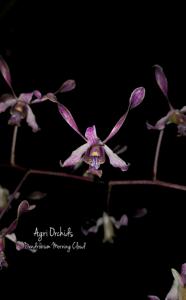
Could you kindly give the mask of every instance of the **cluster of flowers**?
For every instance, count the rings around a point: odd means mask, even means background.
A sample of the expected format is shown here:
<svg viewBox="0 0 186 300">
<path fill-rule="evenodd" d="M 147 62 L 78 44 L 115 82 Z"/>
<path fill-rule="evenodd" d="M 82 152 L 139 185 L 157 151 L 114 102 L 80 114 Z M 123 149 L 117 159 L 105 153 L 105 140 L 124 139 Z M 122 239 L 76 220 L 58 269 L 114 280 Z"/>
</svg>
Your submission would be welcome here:
<svg viewBox="0 0 186 300">
<path fill-rule="evenodd" d="M 43 95 L 40 91 L 36 90 L 28 93 L 22 93 L 17 97 L 12 86 L 12 82 L 9 67 L 2 57 L 0 57 L 0 71 L 3 77 L 10 88 L 11 94 L 5 94 L 0 97 L 0 114 L 10 108 L 10 117 L 8 123 L 17 127 L 21 125 L 22 120 L 25 119 L 27 123 L 32 129 L 33 132 L 37 132 L 40 129 L 38 125 L 32 109 L 32 104 L 40 103 L 48 100 L 52 102 L 56 105 L 59 112 L 63 118 L 76 133 L 78 133 L 85 142 L 77 149 L 72 152 L 69 158 L 59 164 L 63 167 L 76 167 L 79 163 L 84 162 L 90 166 L 85 174 L 101 177 L 102 173 L 100 166 L 105 163 L 107 155 L 112 166 L 118 168 L 122 171 L 127 171 L 129 165 L 108 147 L 106 143 L 118 133 L 125 121 L 130 110 L 141 104 L 145 96 L 145 87 L 139 87 L 134 89 L 129 98 L 128 108 L 105 139 L 101 140 L 97 135 L 96 129 L 96 125 L 87 128 L 84 136 L 80 131 L 70 111 L 62 104 L 57 100 L 57 94 L 71 91 L 75 88 L 76 84 L 74 80 L 68 80 L 63 83 L 57 91 L 48 93 Z M 168 96 L 168 81 L 161 66 L 155 64 L 155 76 L 157 84 L 164 95 L 167 101 L 169 109 L 167 115 L 158 120 L 155 125 L 147 124 L 148 129 L 164 130 L 165 126 L 172 123 L 176 125 L 178 129 L 178 135 L 186 136 L 186 106 L 180 109 L 173 108 Z M 19 205 L 17 211 L 17 217 L 7 228 L 3 228 L 0 232 L 0 269 L 8 266 L 5 255 L 5 240 L 8 239 L 15 243 L 17 251 L 25 248 L 23 242 L 18 241 L 14 232 L 17 226 L 19 218 L 22 214 L 35 208 L 33 204 L 31 207 L 25 199 Z M 101 225 L 104 231 L 104 241 L 112 242 L 114 235 L 114 227 L 119 228 L 128 224 L 128 218 L 125 214 L 118 220 L 104 212 L 102 217 L 98 219 L 95 226 L 83 231 L 86 236 L 89 233 L 96 233 Z M 176 270 L 172 269 L 174 280 L 173 285 L 165 300 L 173 300 L 186 299 L 186 294 L 185 290 L 186 282 L 186 263 L 182 267 L 181 275 Z M 0 187 L 0 212 L 7 208 L 10 196 L 7 190 Z M 152 300 L 160 300 L 155 296 L 148 296 Z M 140 215 L 142 216 L 146 213 L 145 209 Z"/>
</svg>

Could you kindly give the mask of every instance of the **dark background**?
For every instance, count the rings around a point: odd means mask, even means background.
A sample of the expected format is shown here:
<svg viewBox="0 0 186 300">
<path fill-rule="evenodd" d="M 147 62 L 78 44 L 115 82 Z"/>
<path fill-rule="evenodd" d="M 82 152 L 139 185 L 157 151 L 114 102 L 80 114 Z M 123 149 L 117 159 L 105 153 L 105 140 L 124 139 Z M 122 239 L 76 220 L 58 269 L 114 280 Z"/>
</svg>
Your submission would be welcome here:
<svg viewBox="0 0 186 300">
<path fill-rule="evenodd" d="M 185 197 L 183 192 L 154 187 L 119 187 L 112 189 L 110 211 L 118 220 L 123 213 L 127 213 L 129 217 L 129 226 L 117 232 L 117 236 L 114 245 L 103 245 L 101 231 L 96 236 L 82 237 L 81 226 L 100 217 L 105 209 L 107 192 L 106 183 L 110 180 L 151 178 L 153 161 L 158 132 L 147 131 L 145 121 L 154 123 L 167 112 L 167 103 L 154 81 L 153 64 L 161 64 L 169 80 L 169 93 L 172 104 L 180 109 L 185 103 L 185 75 L 184 19 L 181 13 L 182 7 L 164 7 L 158 3 L 148 6 L 134 3 L 126 4 L 114 2 L 85 2 L 77 3 L 61 1 L 4 1 L 0 1 L 0 52 L 10 67 L 14 89 L 17 94 L 38 89 L 43 93 L 54 91 L 67 79 L 75 79 L 77 86 L 72 92 L 60 95 L 58 99 L 71 110 L 83 134 L 87 127 L 96 124 L 99 138 L 104 139 L 120 117 L 126 110 L 130 94 L 135 87 L 142 86 L 146 87 L 146 96 L 142 105 L 131 112 L 120 132 L 107 144 L 112 148 L 119 144 L 128 146 L 127 152 L 120 156 L 131 164 L 128 172 L 123 173 L 109 165 L 104 164 L 101 182 L 91 183 L 51 176 L 29 176 L 22 189 L 21 198 L 26 197 L 32 190 L 41 190 L 47 192 L 47 197 L 39 202 L 36 210 L 23 217 L 17 230 L 19 239 L 33 242 L 33 230 L 37 226 L 44 230 L 49 226 L 71 226 L 78 241 L 87 241 L 87 251 L 74 253 L 40 251 L 34 255 L 26 252 L 18 253 L 7 244 L 7 256 L 10 266 L 8 270 L 4 270 L 1 274 L 7 281 L 14 280 L 34 282 L 34 291 L 37 286 L 41 288 L 41 281 L 55 293 L 59 288 L 65 290 L 68 283 L 72 287 L 79 278 L 81 283 L 75 292 L 79 295 L 88 296 L 94 292 L 97 297 L 100 286 L 107 293 L 113 292 L 115 297 L 121 296 L 127 299 L 146 299 L 147 294 L 156 294 L 164 298 L 173 280 L 170 270 L 173 266 L 179 271 L 181 264 L 186 261 L 184 240 L 185 230 Z M 35 106 L 34 110 L 38 123 L 42 130 L 35 134 L 25 124 L 19 129 L 16 153 L 16 162 L 24 167 L 60 171 L 59 160 L 64 161 L 74 149 L 81 145 L 83 141 L 62 119 L 53 103 L 47 102 Z M 185 138 L 176 138 L 176 127 L 170 126 L 166 133 L 160 158 L 159 177 L 163 180 L 185 184 Z M 2 164 L 8 164 L 13 127 L 7 126 L 7 120 L 9 115 L 8 111 L 1 115 L 0 130 L 1 137 L 0 156 Z M 23 172 L 1 166 L 0 183 L 12 191 L 23 175 Z M 147 207 L 148 215 L 142 219 L 134 219 L 133 215 L 138 207 Z M 2 77 L 0 83 L 1 94 L 9 91 Z M 76 173 L 81 175 L 86 168 L 85 166 Z M 90 292 L 85 293 L 86 286 Z M 73 170 L 65 170 L 71 174 Z"/>
</svg>

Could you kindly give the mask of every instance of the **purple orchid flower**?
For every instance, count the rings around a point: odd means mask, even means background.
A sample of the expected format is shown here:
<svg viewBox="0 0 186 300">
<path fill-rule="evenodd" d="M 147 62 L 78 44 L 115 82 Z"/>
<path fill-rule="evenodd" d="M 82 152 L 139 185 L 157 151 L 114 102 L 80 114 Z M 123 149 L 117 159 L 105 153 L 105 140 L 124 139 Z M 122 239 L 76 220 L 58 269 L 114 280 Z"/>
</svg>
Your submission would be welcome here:
<svg viewBox="0 0 186 300">
<path fill-rule="evenodd" d="M 181 268 L 181 274 L 180 274 L 174 269 L 171 270 L 174 278 L 173 284 L 165 299 L 166 300 L 185 300 L 186 298 L 186 263 L 184 263 Z M 149 296 L 147 297 L 151 300 L 161 300 L 156 296 Z"/>
<path fill-rule="evenodd" d="M 4 228 L 4 229 L 0 231 L 0 269 L 2 269 L 4 267 L 8 267 L 8 262 L 7 264 L 5 253 L 4 254 L 5 248 L 5 239 L 8 239 L 15 243 L 16 247 L 16 248 L 18 251 L 26 248 L 24 242 L 18 241 L 14 232 L 18 224 L 18 221 L 21 215 L 26 212 L 34 209 L 35 207 L 35 205 L 29 205 L 29 203 L 25 200 L 23 200 L 19 205 L 17 211 L 17 216 L 15 220 L 10 224 L 8 228 Z"/>
<path fill-rule="evenodd" d="M 136 107 L 143 101 L 145 94 L 145 90 L 142 86 L 134 90 L 131 95 L 129 101 L 129 105 L 127 110 L 125 114 L 121 117 L 105 140 L 102 142 L 97 135 L 95 125 L 88 127 L 85 133 L 85 137 L 81 134 L 77 125 L 73 117 L 68 109 L 61 104 L 59 106 L 59 111 L 68 124 L 87 142 L 74 151 L 72 153 L 68 159 L 63 162 L 62 167 L 67 167 L 74 166 L 80 162 L 83 161 L 89 165 L 89 169 L 88 169 L 87 173 L 99 176 L 100 177 L 102 176 L 102 172 L 99 168 L 101 164 L 105 163 L 105 154 L 107 154 L 109 158 L 111 165 L 119 168 L 123 171 L 127 171 L 129 165 L 124 161 L 108 147 L 105 143 L 111 139 L 119 130 L 125 121 L 128 114 L 129 110 Z"/>
<path fill-rule="evenodd" d="M 186 106 L 185 106 L 180 109 L 175 109 L 171 104 L 168 97 L 168 82 L 162 67 L 158 65 L 155 65 L 155 75 L 156 81 L 159 87 L 166 98 L 169 106 L 169 111 L 166 116 L 162 117 L 154 126 L 148 123 L 147 122 L 147 127 L 148 129 L 152 129 L 163 130 L 167 124 L 176 124 L 178 129 L 178 135 L 181 136 L 186 136 L 186 114 L 185 116 L 186 110 Z"/>
<path fill-rule="evenodd" d="M 28 93 L 22 93 L 17 97 L 12 87 L 11 81 L 11 77 L 9 68 L 7 64 L 1 56 L 0 59 L 0 70 L 5 80 L 9 86 L 13 94 L 4 94 L 0 99 L 0 113 L 5 111 L 6 109 L 10 107 L 11 116 L 8 123 L 12 125 L 20 126 L 21 120 L 26 118 L 26 121 L 31 128 L 33 132 L 37 132 L 40 129 L 38 125 L 34 114 L 30 106 L 30 105 L 34 103 L 39 103 L 48 100 L 52 101 L 57 103 L 57 99 L 55 95 L 59 93 L 67 92 L 75 88 L 75 80 L 68 80 L 64 82 L 58 90 L 54 93 L 48 93 L 44 96 L 37 90 L 32 91 L 34 92 Z M 33 101 L 33 97 L 37 97 L 34 99 Z"/>
<path fill-rule="evenodd" d="M 103 243 L 108 242 L 113 243 L 113 239 L 115 236 L 114 227 L 118 229 L 122 226 L 127 226 L 128 224 L 128 219 L 127 215 L 124 214 L 120 219 L 121 220 L 116 221 L 114 217 L 109 215 L 105 212 L 104 212 L 102 217 L 98 219 L 95 226 L 93 226 L 87 230 L 83 229 L 82 230 L 82 231 L 84 235 L 88 235 L 90 233 L 97 233 L 98 230 L 101 225 L 103 226 L 104 234 Z"/>
</svg>

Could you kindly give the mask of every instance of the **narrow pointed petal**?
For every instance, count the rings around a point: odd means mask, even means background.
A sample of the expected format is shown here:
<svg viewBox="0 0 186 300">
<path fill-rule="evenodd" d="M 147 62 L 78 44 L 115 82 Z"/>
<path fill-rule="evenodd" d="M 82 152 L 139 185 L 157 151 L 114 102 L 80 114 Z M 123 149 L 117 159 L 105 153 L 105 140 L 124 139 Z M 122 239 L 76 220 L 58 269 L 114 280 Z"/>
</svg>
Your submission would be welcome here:
<svg viewBox="0 0 186 300">
<path fill-rule="evenodd" d="M 26 120 L 27 124 L 31 127 L 33 132 L 37 132 L 39 129 L 40 131 L 40 129 L 36 121 L 35 115 L 33 113 L 29 105 L 27 105 L 27 113 Z"/>
<path fill-rule="evenodd" d="M 68 80 L 64 82 L 61 86 L 56 92 L 56 93 L 60 93 L 67 92 L 72 90 L 76 87 L 76 83 L 75 80 Z"/>
<path fill-rule="evenodd" d="M 92 127 L 89 127 L 86 129 L 85 136 L 88 141 L 90 145 L 96 144 L 97 143 L 99 139 L 96 132 L 96 128 L 94 124 Z"/>
<path fill-rule="evenodd" d="M 161 118 L 154 126 L 148 123 L 148 122 L 146 123 L 147 127 L 147 129 L 151 130 L 150 129 L 160 130 L 164 129 L 169 120 L 169 118 L 170 114 L 168 113 L 165 117 Z"/>
<path fill-rule="evenodd" d="M 132 109 L 138 106 L 143 100 L 145 96 L 145 88 L 143 87 L 139 87 L 135 89 L 132 93 L 129 100 L 130 109 Z"/>
<path fill-rule="evenodd" d="M 87 142 L 86 144 L 85 144 L 81 146 L 71 153 L 70 157 L 66 160 L 64 162 L 62 165 L 62 167 L 66 167 L 75 166 L 80 160 L 81 162 L 82 155 L 87 151 L 90 146 Z"/>
<path fill-rule="evenodd" d="M 156 81 L 159 87 L 165 96 L 166 97 L 168 97 L 168 82 L 162 67 L 158 65 L 153 66 L 155 67 L 155 75 Z"/>
<path fill-rule="evenodd" d="M 115 227 L 118 229 L 122 226 L 127 226 L 128 224 L 128 219 L 127 215 L 123 214 L 125 215 L 122 215 L 121 219 L 120 217 L 120 220 L 114 222 Z"/>
<path fill-rule="evenodd" d="M 108 142 L 108 140 L 110 140 L 120 129 L 125 121 L 129 111 L 129 107 L 127 111 L 127 112 L 122 116 L 111 131 L 109 135 L 107 137 L 103 142 L 104 143 Z"/>
<path fill-rule="evenodd" d="M 106 145 L 104 147 L 105 151 L 109 158 L 110 162 L 111 165 L 117 168 L 120 168 L 122 172 L 123 171 L 127 171 L 129 166 L 129 165 L 116 154 Z"/>
<path fill-rule="evenodd" d="M 149 300 L 160 300 L 160 298 L 156 296 L 150 295 L 148 297 Z"/>
<path fill-rule="evenodd" d="M 61 115 L 64 119 L 78 134 L 85 140 L 86 140 L 82 134 L 81 134 L 79 129 L 71 113 L 64 105 L 60 104 L 58 106 L 59 111 Z"/>
<path fill-rule="evenodd" d="M 9 68 L 7 64 L 4 59 L 0 56 L 0 71 L 2 74 L 2 75 L 7 83 L 11 88 L 12 90 L 11 81 L 11 77 Z"/>
<path fill-rule="evenodd" d="M 7 95 L 3 95 L 0 99 L 0 113 L 4 112 L 4 110 L 5 112 L 7 108 L 11 107 L 16 104 L 16 99 L 11 95 L 5 94 Z"/>
</svg>

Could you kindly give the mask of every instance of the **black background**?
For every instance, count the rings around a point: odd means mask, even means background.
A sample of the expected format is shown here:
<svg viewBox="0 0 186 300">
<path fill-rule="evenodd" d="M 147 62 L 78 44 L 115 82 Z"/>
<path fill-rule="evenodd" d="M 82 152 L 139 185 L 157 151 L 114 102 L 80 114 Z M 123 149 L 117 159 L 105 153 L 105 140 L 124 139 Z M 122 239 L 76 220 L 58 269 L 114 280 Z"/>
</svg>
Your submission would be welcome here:
<svg viewBox="0 0 186 300">
<path fill-rule="evenodd" d="M 26 197 L 32 190 L 41 190 L 47 192 L 47 197 L 39 202 L 36 210 L 23 217 L 17 230 L 19 239 L 34 242 L 33 231 L 37 226 L 44 230 L 49 226 L 71 226 L 77 240 L 87 242 L 87 251 L 68 254 L 58 251 L 40 251 L 35 255 L 25 252 L 20 253 L 7 243 L 7 255 L 10 267 L 0 273 L 8 282 L 13 279 L 33 285 L 32 291 L 45 281 L 43 289 L 52 289 L 54 293 L 60 289 L 65 290 L 68 284 L 72 287 L 79 278 L 81 283 L 75 292 L 80 295 L 87 297 L 94 292 L 98 297 L 100 286 L 107 293 L 113 292 L 115 297 L 121 296 L 127 299 L 146 299 L 147 294 L 157 294 L 163 298 L 171 285 L 172 277 L 170 270 L 173 266 L 179 271 L 181 264 L 186 261 L 184 240 L 185 234 L 185 205 L 184 192 L 154 187 L 117 187 L 112 190 L 110 211 L 118 220 L 123 213 L 127 213 L 129 217 L 129 226 L 117 232 L 117 236 L 114 245 L 103 245 L 101 232 L 96 236 L 82 237 L 81 228 L 88 221 L 99 218 L 105 208 L 107 192 L 105 183 L 109 180 L 136 179 L 151 179 L 153 161 L 158 132 L 147 131 L 145 123 L 148 120 L 153 123 L 167 112 L 167 104 L 155 82 L 152 65 L 161 64 L 169 80 L 169 93 L 172 104 L 180 109 L 185 103 L 185 75 L 184 19 L 181 13 L 182 7 L 163 7 L 159 4 L 144 5 L 132 3 L 128 4 L 113 2 L 84 2 L 78 3 L 59 1 L 0 1 L 0 52 L 10 67 L 14 89 L 17 94 L 38 89 L 43 93 L 54 91 L 67 79 L 76 79 L 77 88 L 70 93 L 59 95 L 59 101 L 67 106 L 72 112 L 83 134 L 88 126 L 96 125 L 98 135 L 102 140 L 108 134 L 116 122 L 126 110 L 130 94 L 135 87 L 143 86 L 147 89 L 144 103 L 130 113 L 126 122 L 120 131 L 108 144 L 112 148 L 119 144 L 128 146 L 128 150 L 120 156 L 131 164 L 128 172 L 123 173 L 109 165 L 104 165 L 101 183 L 91 183 L 51 176 L 29 176 L 22 189 L 22 198 Z M 38 122 L 42 130 L 35 134 L 25 124 L 19 129 L 16 153 L 16 162 L 24 167 L 60 171 L 59 160 L 64 161 L 74 149 L 81 145 L 83 141 L 62 119 L 53 103 L 47 102 L 35 106 L 34 111 Z M 160 158 L 159 177 L 163 180 L 185 184 L 185 138 L 176 138 L 176 128 L 172 125 L 166 131 Z M 0 156 L 2 164 L 8 164 L 13 127 L 7 126 L 8 112 L 1 114 L 0 131 L 1 137 Z M 1 167 L 0 183 L 12 191 L 23 175 L 21 171 Z M 146 206 L 149 214 L 141 220 L 132 217 L 136 209 Z M 1 77 L 1 95 L 9 90 Z M 86 166 L 76 172 L 81 175 Z M 69 294 L 74 289 L 70 287 Z M 85 292 L 87 286 L 89 291 Z"/>
</svg>

